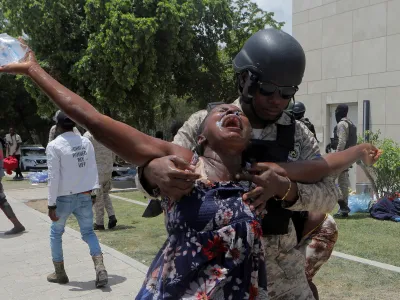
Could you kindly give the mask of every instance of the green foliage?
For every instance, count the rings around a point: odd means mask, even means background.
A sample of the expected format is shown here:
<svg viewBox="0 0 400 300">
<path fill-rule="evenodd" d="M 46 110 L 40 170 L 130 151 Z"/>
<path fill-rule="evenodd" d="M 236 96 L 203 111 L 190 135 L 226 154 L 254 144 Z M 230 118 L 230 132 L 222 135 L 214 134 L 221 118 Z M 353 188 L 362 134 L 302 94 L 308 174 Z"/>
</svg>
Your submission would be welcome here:
<svg viewBox="0 0 400 300">
<path fill-rule="evenodd" d="M 29 45 L 34 50 L 41 65 L 55 78 L 93 104 L 101 111 L 146 131 L 155 128 L 160 115 L 172 117 L 177 99 L 191 110 L 205 107 L 205 103 L 222 100 L 231 101 L 237 94 L 230 61 L 251 34 L 267 26 L 282 27 L 283 23 L 277 23 L 273 18 L 273 13 L 264 12 L 254 3 L 249 0 L 50 0 L 0 0 L 0 7 L 9 25 L 8 32 L 18 36 L 23 30 L 29 37 Z M 39 114 L 49 116 L 54 113 L 55 108 L 41 92 L 28 80 L 24 79 L 25 86 L 30 95 L 37 101 Z"/>
<path fill-rule="evenodd" d="M 375 133 L 367 130 L 366 135 L 369 139 L 369 142 L 375 146 L 383 152 L 376 164 L 372 167 L 368 169 L 370 169 L 375 180 L 375 184 L 377 189 L 380 196 L 391 195 L 400 192 L 400 145 L 391 139 L 386 138 L 382 139 L 380 137 L 381 133 L 379 130 Z M 362 138 L 359 138 L 359 142 L 362 142 Z"/>
</svg>

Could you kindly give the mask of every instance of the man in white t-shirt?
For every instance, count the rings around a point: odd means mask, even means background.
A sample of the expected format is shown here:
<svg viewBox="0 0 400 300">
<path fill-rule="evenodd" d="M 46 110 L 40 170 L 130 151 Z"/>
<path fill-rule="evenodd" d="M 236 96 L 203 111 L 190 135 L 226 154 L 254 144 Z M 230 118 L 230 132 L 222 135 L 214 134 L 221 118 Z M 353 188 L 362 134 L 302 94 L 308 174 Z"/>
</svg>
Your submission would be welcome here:
<svg viewBox="0 0 400 300">
<path fill-rule="evenodd" d="M 25 229 L 25 228 L 20 222 L 17 218 L 13 210 L 8 202 L 5 194 L 4 191 L 2 183 L 2 178 L 4 177 L 3 162 L 3 145 L 0 141 L 0 208 L 11 222 L 12 222 L 14 226 L 11 230 L 4 232 L 5 235 L 11 235 L 20 233 L 26 230 Z"/>
<path fill-rule="evenodd" d="M 54 273 L 50 274 L 47 278 L 48 282 L 59 283 L 67 283 L 69 280 L 64 268 L 64 264 L 62 244 L 62 237 L 67 219 L 73 213 L 77 219 L 80 227 L 82 238 L 88 245 L 95 266 L 96 274 L 96 287 L 102 287 L 108 283 L 108 277 L 107 272 L 104 266 L 102 252 L 96 235 L 93 229 L 93 215 L 91 195 L 92 191 L 99 188 L 98 179 L 98 174 L 93 145 L 87 138 L 74 134 L 73 129 L 76 124 L 61 111 L 57 117 L 57 130 L 61 133 L 58 137 L 49 143 L 46 150 L 49 176 L 48 214 L 52 222 L 50 234 L 50 241 L 52 257 L 55 269 Z"/>
<path fill-rule="evenodd" d="M 7 152 L 6 156 L 14 156 L 18 161 L 18 166 L 16 170 L 15 169 L 16 175 L 13 180 L 22 180 L 23 178 L 20 167 L 20 160 L 21 152 L 20 147 L 22 143 L 21 137 L 15 132 L 14 128 L 10 128 L 9 130 L 9 134 L 7 134 L 5 139 L 6 141 L 7 149 L 6 153 Z"/>
<path fill-rule="evenodd" d="M 49 136 L 48 143 L 49 143 L 55 139 L 60 133 L 56 131 L 57 127 L 56 124 L 52 126 L 49 132 Z M 58 110 L 55 114 L 53 118 L 54 122 L 57 122 L 57 118 L 58 114 L 62 111 Z M 80 135 L 81 135 L 80 131 L 75 127 L 74 126 L 73 130 L 75 134 Z"/>
</svg>

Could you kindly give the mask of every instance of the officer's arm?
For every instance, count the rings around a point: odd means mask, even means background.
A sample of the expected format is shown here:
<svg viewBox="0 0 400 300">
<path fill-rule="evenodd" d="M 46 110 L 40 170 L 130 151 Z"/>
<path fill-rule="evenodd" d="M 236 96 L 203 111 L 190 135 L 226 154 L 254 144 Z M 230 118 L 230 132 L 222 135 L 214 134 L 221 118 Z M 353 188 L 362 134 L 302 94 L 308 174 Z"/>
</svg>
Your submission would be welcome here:
<svg viewBox="0 0 400 300">
<path fill-rule="evenodd" d="M 200 126 L 207 114 L 207 110 L 202 110 L 193 114 L 189 118 L 179 130 L 174 138 L 173 143 L 180 146 L 184 147 L 188 149 L 193 149 L 197 144 L 196 140 Z M 137 174 L 135 178 L 137 188 L 148 196 L 153 197 L 158 196 L 153 194 L 153 189 L 157 187 L 156 183 L 151 182 L 151 178 L 145 177 L 146 173 L 144 170 L 145 166 L 144 168 L 138 168 Z"/>
<path fill-rule="evenodd" d="M 339 192 L 335 184 L 335 178 L 332 176 L 322 178 L 322 181 L 312 184 L 297 183 L 298 197 L 295 202 L 284 202 L 283 206 L 288 209 L 296 211 L 312 211 L 324 213 L 330 212 L 335 206 L 339 196 Z M 300 145 L 300 150 L 299 160 L 311 160 L 322 159 L 318 145 L 316 140 L 307 133 L 305 126 L 299 123 L 296 123 L 295 141 Z"/>
<path fill-rule="evenodd" d="M 339 122 L 337 126 L 338 142 L 337 151 L 343 151 L 345 148 L 348 138 L 348 126 L 346 122 L 342 121 L 340 122 Z"/>
</svg>

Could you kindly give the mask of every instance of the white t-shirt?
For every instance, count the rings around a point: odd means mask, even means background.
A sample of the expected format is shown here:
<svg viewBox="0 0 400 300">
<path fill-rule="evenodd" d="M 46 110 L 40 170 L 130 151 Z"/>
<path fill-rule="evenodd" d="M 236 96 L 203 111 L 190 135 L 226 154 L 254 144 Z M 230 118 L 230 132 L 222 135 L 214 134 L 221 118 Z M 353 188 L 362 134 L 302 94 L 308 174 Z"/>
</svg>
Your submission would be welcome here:
<svg viewBox="0 0 400 300">
<path fill-rule="evenodd" d="M 21 137 L 17 134 L 14 134 L 12 137 L 10 134 L 7 134 L 5 139 L 6 139 L 7 146 L 8 152 L 7 151 L 7 156 L 14 155 L 14 151 L 15 153 L 15 155 L 21 155 L 21 152 L 20 147 L 16 152 L 17 146 L 17 145 L 22 143 Z"/>
<path fill-rule="evenodd" d="M 93 145 L 87 138 L 77 135 L 73 132 L 67 132 L 60 135 L 54 140 L 48 144 L 46 151 L 49 176 L 49 183 L 48 206 L 55 206 L 57 197 L 76 194 L 93 190 L 99 188 L 98 179 L 98 174 Z"/>
</svg>

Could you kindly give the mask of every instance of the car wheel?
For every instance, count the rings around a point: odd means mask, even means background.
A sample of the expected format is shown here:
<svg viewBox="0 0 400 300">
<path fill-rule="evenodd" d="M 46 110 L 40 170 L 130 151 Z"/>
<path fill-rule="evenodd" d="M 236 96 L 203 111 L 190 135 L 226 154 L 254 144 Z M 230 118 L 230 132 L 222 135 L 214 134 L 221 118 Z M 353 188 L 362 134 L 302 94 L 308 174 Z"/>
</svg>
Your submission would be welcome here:
<svg viewBox="0 0 400 300">
<path fill-rule="evenodd" d="M 20 168 L 22 172 L 28 171 L 27 170 L 24 165 L 25 164 L 21 163 Z"/>
</svg>

